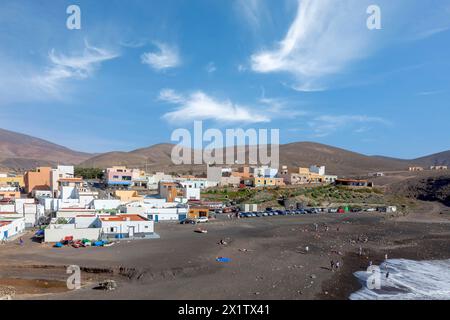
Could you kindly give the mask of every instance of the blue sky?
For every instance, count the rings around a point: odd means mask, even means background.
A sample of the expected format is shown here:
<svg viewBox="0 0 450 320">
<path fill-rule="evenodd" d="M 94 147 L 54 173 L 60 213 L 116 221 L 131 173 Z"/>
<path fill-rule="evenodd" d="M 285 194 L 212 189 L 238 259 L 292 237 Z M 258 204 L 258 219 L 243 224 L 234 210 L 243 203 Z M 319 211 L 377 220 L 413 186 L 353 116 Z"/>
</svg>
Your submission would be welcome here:
<svg viewBox="0 0 450 320">
<path fill-rule="evenodd" d="M 168 141 L 175 128 L 192 128 L 193 120 L 202 120 L 209 128 L 279 128 L 281 142 L 315 141 L 364 153 L 409 158 L 450 149 L 449 105 L 450 97 L 450 1 L 389 0 L 242 0 L 102 1 L 2 0 L 0 8 L 0 127 L 32 135 L 82 151 L 101 152 L 116 150 L 126 151 Z M 373 4 L 380 6 L 382 30 L 370 30 L 366 27 L 367 7 Z M 81 30 L 66 29 L 67 7 L 76 3 L 81 9 Z"/>
</svg>

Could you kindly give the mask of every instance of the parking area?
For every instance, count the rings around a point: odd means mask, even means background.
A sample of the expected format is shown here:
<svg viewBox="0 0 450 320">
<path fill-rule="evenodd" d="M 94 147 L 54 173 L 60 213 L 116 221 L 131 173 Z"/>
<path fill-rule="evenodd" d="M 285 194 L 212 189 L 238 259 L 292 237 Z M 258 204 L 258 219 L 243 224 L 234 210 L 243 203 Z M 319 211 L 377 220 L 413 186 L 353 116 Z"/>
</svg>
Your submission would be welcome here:
<svg viewBox="0 0 450 320">
<path fill-rule="evenodd" d="M 353 213 L 376 212 L 387 212 L 386 207 L 370 208 L 360 208 L 341 207 L 337 208 L 307 208 L 303 209 L 283 210 L 277 210 L 269 208 L 264 211 L 250 212 L 239 212 L 238 215 L 241 218 L 266 217 L 271 216 L 303 215 L 326 214 L 338 214 Z"/>
</svg>

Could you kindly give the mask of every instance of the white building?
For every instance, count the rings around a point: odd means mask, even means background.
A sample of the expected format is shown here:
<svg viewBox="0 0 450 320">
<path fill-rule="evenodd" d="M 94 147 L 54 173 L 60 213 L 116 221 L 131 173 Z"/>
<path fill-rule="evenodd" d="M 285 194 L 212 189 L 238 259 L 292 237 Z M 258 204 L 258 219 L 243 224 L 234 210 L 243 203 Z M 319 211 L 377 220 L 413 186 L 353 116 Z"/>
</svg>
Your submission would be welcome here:
<svg viewBox="0 0 450 320">
<path fill-rule="evenodd" d="M 180 221 L 186 219 L 188 211 L 188 207 L 189 206 L 174 202 L 167 202 L 166 199 L 148 198 L 138 202 L 129 203 L 121 207 L 121 212 L 125 212 L 128 214 L 137 214 L 147 216 L 148 219 L 155 222 L 170 221 Z"/>
<path fill-rule="evenodd" d="M 329 183 L 331 184 L 335 182 L 338 178 L 338 176 L 334 175 L 324 175 L 323 178 L 324 176 L 324 181 L 325 183 Z"/>
<path fill-rule="evenodd" d="M 44 231 L 44 242 L 59 242 L 66 239 L 70 238 L 74 240 L 80 240 L 87 239 L 93 241 L 100 239 L 100 228 L 88 227 L 78 228 L 76 224 L 74 218 L 67 223 L 65 224 L 59 224 L 53 223 L 48 226 Z M 94 219 L 98 219 L 97 217 Z"/>
<path fill-rule="evenodd" d="M 22 218 L 2 219 L 0 219 L 0 241 L 7 241 L 14 237 L 19 235 L 24 232 L 25 228 L 25 220 L 22 216 Z"/>
<path fill-rule="evenodd" d="M 116 209 L 121 205 L 121 201 L 117 199 L 95 199 L 93 202 L 93 209 L 98 210 L 96 211 L 103 210 L 111 210 Z"/>
<path fill-rule="evenodd" d="M 201 190 L 200 188 L 196 188 L 187 186 L 184 189 L 184 196 L 188 201 L 191 200 L 200 200 L 201 198 Z"/>
<path fill-rule="evenodd" d="M 67 179 L 74 178 L 74 167 L 72 166 L 68 166 L 58 165 L 56 169 L 52 169 L 50 173 L 51 177 L 50 182 L 50 186 L 52 194 L 55 198 L 59 197 L 59 186 L 58 181 L 61 179 Z"/>
<path fill-rule="evenodd" d="M 252 172 L 255 177 L 261 177 L 272 178 L 276 177 L 278 173 L 278 169 L 276 168 L 271 168 L 267 166 L 262 166 L 258 167 L 252 168 Z"/>
<path fill-rule="evenodd" d="M 56 212 L 56 218 L 62 218 L 67 219 L 74 218 L 81 215 L 81 216 L 86 215 L 95 216 L 97 212 L 93 209 L 75 208 L 62 208 Z"/>
<path fill-rule="evenodd" d="M 103 238 L 113 238 L 120 239 L 125 238 L 129 239 L 146 238 L 150 238 L 154 236 L 154 222 L 140 215 L 123 214 L 123 215 L 99 217 L 95 223 L 96 227 L 101 228 L 101 233 Z"/>
<path fill-rule="evenodd" d="M 158 172 L 150 176 L 149 174 L 147 177 L 147 185 L 148 189 L 153 190 L 158 190 L 158 186 L 160 181 L 173 181 L 173 177 L 170 175 L 168 175 L 163 172 Z"/>
<path fill-rule="evenodd" d="M 318 175 L 324 176 L 326 171 L 326 167 L 324 166 L 313 165 L 309 167 L 311 168 L 309 169 L 311 173 L 320 174 Z"/>
</svg>

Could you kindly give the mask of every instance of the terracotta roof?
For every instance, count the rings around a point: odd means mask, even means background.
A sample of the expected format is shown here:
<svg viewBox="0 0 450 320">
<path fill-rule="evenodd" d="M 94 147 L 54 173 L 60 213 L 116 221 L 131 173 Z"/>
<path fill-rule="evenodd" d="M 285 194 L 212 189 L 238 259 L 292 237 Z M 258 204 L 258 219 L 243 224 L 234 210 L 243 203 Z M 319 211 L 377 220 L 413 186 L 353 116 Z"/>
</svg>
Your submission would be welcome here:
<svg viewBox="0 0 450 320">
<path fill-rule="evenodd" d="M 11 224 L 11 222 L 9 221 L 0 221 L 0 227 L 1 227 Z"/>
</svg>

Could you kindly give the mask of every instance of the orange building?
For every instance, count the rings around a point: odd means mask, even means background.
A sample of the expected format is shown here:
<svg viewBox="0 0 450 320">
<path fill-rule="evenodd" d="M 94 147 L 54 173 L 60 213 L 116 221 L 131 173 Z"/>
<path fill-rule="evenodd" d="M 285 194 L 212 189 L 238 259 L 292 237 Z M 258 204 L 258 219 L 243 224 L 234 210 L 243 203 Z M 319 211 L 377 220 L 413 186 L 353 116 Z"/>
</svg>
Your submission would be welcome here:
<svg viewBox="0 0 450 320">
<path fill-rule="evenodd" d="M 25 188 L 26 193 L 31 193 L 36 187 L 43 188 L 48 188 L 50 191 L 51 179 L 51 172 L 52 168 L 50 167 L 39 167 L 32 171 L 27 171 L 24 176 Z"/>
<path fill-rule="evenodd" d="M 188 218 L 191 219 L 197 219 L 201 217 L 209 217 L 209 207 L 204 206 L 201 206 L 197 207 L 190 207 L 188 213 Z"/>
<path fill-rule="evenodd" d="M 183 197 L 183 192 L 182 188 L 180 184 L 175 182 L 160 182 L 159 187 L 159 193 L 161 197 L 166 199 L 168 203 L 169 202 L 175 202 L 176 197 Z"/>
<path fill-rule="evenodd" d="M 237 172 L 232 172 L 231 175 L 233 177 L 238 177 L 244 179 L 246 179 L 252 177 L 252 175 L 250 171 L 250 167 L 246 166 L 244 167 L 240 167 Z"/>
</svg>

